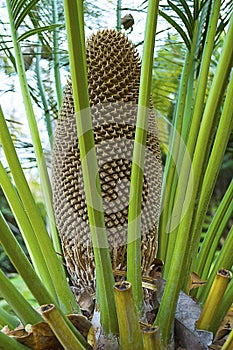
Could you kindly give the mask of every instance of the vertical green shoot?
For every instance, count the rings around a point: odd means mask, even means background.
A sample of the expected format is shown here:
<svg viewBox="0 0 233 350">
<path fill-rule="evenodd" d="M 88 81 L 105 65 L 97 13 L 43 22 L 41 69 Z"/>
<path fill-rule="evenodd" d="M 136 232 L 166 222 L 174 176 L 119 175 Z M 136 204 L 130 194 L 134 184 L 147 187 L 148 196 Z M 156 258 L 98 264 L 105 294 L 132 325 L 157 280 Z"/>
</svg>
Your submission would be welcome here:
<svg viewBox="0 0 233 350">
<path fill-rule="evenodd" d="M 232 226 L 229 232 L 222 248 L 213 267 L 209 276 L 206 284 L 203 288 L 202 292 L 199 298 L 199 299 L 203 304 L 206 300 L 213 282 L 216 274 L 218 270 L 223 268 L 226 269 L 230 270 L 232 268 L 233 262 L 232 248 L 233 242 L 233 226 Z"/>
<path fill-rule="evenodd" d="M 122 1 L 121 0 L 117 0 L 117 6 L 116 10 L 117 16 L 117 23 L 116 28 L 119 32 L 121 29 L 121 5 Z"/>
<path fill-rule="evenodd" d="M 205 215 L 207 211 L 210 199 L 214 189 L 219 171 L 222 163 L 223 158 L 227 145 L 233 126 L 233 73 L 231 76 L 226 95 L 226 98 L 223 107 L 222 113 L 218 127 L 211 153 L 205 173 L 200 194 L 198 207 L 195 219 L 195 223 L 193 225 L 193 236 L 196 237 L 191 248 L 193 253 L 193 257 L 192 257 L 190 253 L 190 259 L 194 258 L 198 253 L 198 249 L 200 237 L 201 228 L 204 221 Z M 192 266 L 194 266 L 195 261 L 193 260 Z"/>
<path fill-rule="evenodd" d="M 212 328 L 213 326 L 213 330 L 214 334 L 216 333 L 219 328 L 220 325 L 231 306 L 232 305 L 233 295 L 233 278 L 231 278 L 226 291 L 222 299 L 221 305 L 217 313 L 215 316 L 214 322 Z"/>
<path fill-rule="evenodd" d="M 1 297 L 3 297 L 11 307 L 24 325 L 29 324 L 35 324 L 41 322 L 42 320 L 41 316 L 39 314 L 20 293 L 0 269 L 0 293 Z"/>
<path fill-rule="evenodd" d="M 132 285 L 134 298 L 138 312 L 142 315 L 143 309 L 142 283 L 141 268 L 141 211 L 142 195 L 143 177 L 145 154 L 145 149 L 147 136 L 148 120 L 150 104 L 151 78 L 152 74 L 153 58 L 158 9 L 159 0 L 151 0 L 149 1 L 145 36 L 140 83 L 137 120 L 136 125 L 135 141 L 134 145 L 132 166 L 130 190 L 130 198 L 128 218 L 128 232 L 127 255 L 127 279 Z"/>
<path fill-rule="evenodd" d="M 206 155 L 209 149 L 209 141 L 212 136 L 214 122 L 217 115 L 218 108 L 226 87 L 226 82 L 229 78 L 230 70 L 230 65 L 232 61 L 232 53 L 233 28 L 232 30 L 233 19 L 232 19 L 222 52 L 214 79 L 211 88 L 205 108 L 193 158 L 192 166 L 195 181 L 188 181 L 186 193 L 183 204 L 184 212 L 188 206 L 188 211 L 182 213 L 182 218 L 178 230 L 175 246 L 164 292 L 157 317 L 156 322 L 160 327 L 163 341 L 166 346 L 170 343 L 172 334 L 172 327 L 176 305 L 180 289 L 184 286 L 189 271 L 186 269 L 188 252 L 189 251 L 190 257 L 193 257 L 191 249 L 189 250 L 191 239 L 195 241 L 195 237 L 191 236 L 192 215 L 189 213 L 195 213 L 200 187 L 203 175 L 205 169 Z"/>
<path fill-rule="evenodd" d="M 20 343 L 16 340 L 14 338 L 10 337 L 2 332 L 0 332 L 0 339 L 1 349 L 4 350 L 10 350 L 8 349 L 15 350 L 31 350 L 28 347 Z"/>
<path fill-rule="evenodd" d="M 78 137 L 84 184 L 88 214 L 93 246 L 96 269 L 97 297 L 101 313 L 101 321 L 104 332 L 108 334 L 112 333 L 116 334 L 118 328 L 114 298 L 113 290 L 114 284 L 114 280 L 105 226 L 104 215 L 97 161 L 96 156 L 90 109 L 89 108 L 89 99 L 87 79 L 86 58 L 83 19 L 83 4 L 82 0 L 64 0 L 65 11 L 70 59 L 70 63 L 73 91 Z"/>
<path fill-rule="evenodd" d="M 39 174 L 41 182 L 44 199 L 52 236 L 57 236 L 57 233 L 52 205 L 52 196 L 50 182 L 48 174 L 47 169 L 46 163 L 43 151 L 36 119 L 31 99 L 30 94 L 29 88 L 25 71 L 24 63 L 21 49 L 17 39 L 18 39 L 18 32 L 17 32 L 13 17 L 13 13 L 10 0 L 6 0 L 7 6 L 9 19 L 11 30 L 11 35 L 15 53 L 15 58 L 17 70 L 18 75 L 24 104 L 30 130 L 32 140 L 36 157 Z"/>
<path fill-rule="evenodd" d="M 203 280 L 207 279 L 208 275 L 214 256 L 216 250 L 221 237 L 229 221 L 233 214 L 233 180 L 232 180 L 220 204 L 210 225 L 207 232 L 206 232 L 204 240 L 201 245 L 200 251 L 196 258 L 196 263 L 194 269 L 195 272 L 202 277 Z"/>
<path fill-rule="evenodd" d="M 38 275 L 44 282 L 48 289 L 52 288 L 53 291 L 53 286 L 46 263 L 35 234 L 34 233 L 32 226 L 21 202 L 16 190 L 11 182 L 9 177 L 1 162 L 0 163 L 0 184 L 2 188 L 14 215 L 23 237 L 30 257 L 33 265 Z"/>
<path fill-rule="evenodd" d="M 45 94 L 45 93 L 41 76 L 40 62 L 41 56 L 41 47 L 39 44 L 39 40 L 38 43 L 36 58 L 36 68 L 37 84 L 40 94 L 41 99 L 43 106 L 44 113 L 45 117 L 45 123 L 48 135 L 51 148 L 52 148 L 53 142 L 53 132 L 52 128 L 51 117 L 49 112 L 49 108 Z"/>
<path fill-rule="evenodd" d="M 61 262 L 56 255 L 44 223 L 29 187 L 18 158 L 1 108 L 0 109 L 0 140 L 17 189 L 20 198 L 24 209 L 28 217 L 33 230 L 31 231 L 31 235 L 35 235 L 36 237 L 30 237 L 31 242 L 39 242 L 39 248 L 44 257 L 43 261 L 37 263 L 40 264 L 45 264 L 47 268 L 40 269 L 40 274 L 44 273 L 43 278 L 49 291 L 55 298 L 58 296 L 61 303 L 61 309 L 71 312 L 76 309 L 79 310 L 76 301 L 65 278 L 64 270 Z M 49 275 L 47 272 L 48 269 Z"/>
<path fill-rule="evenodd" d="M 59 62 L 60 64 L 59 57 L 59 51 L 58 32 L 58 28 L 53 29 L 53 59 L 54 69 L 55 85 L 57 97 L 57 100 L 58 110 L 60 109 L 62 101 L 62 90 L 60 72 Z M 53 18 L 53 23 L 55 26 L 58 22 L 58 4 L 57 0 L 53 0 L 52 2 Z"/>
<path fill-rule="evenodd" d="M 169 254 L 167 254 L 167 249 L 168 239 L 171 239 L 168 235 L 169 229 L 169 220 L 171 216 L 173 206 L 176 187 L 177 176 L 176 171 L 176 166 L 178 162 L 178 153 L 180 145 L 180 141 L 178 136 L 180 136 L 182 132 L 182 128 L 183 114 L 185 106 L 186 95 L 188 84 L 189 73 L 191 68 L 192 57 L 190 52 L 187 51 L 182 73 L 178 94 L 177 100 L 177 104 L 175 112 L 173 119 L 173 126 L 174 130 L 172 134 L 171 138 L 169 142 L 169 153 L 166 160 L 165 168 L 163 177 L 162 198 L 162 212 L 160 217 L 159 228 L 159 233 L 158 256 L 164 261 L 166 256 L 169 257 Z M 166 276 L 166 271 L 164 271 L 164 272 Z"/>
<path fill-rule="evenodd" d="M 120 348 L 125 350 L 129 350 L 133 349 L 136 350 L 140 350 L 143 348 L 143 344 L 142 333 L 140 328 L 138 314 L 136 309 L 132 292 L 132 285 L 128 282 L 120 282 L 115 284 L 114 291 L 115 298 L 116 302 L 116 306 L 119 323 L 120 343 Z"/>
<path fill-rule="evenodd" d="M 54 333 L 61 344 L 66 350 L 88 350 L 88 346 L 85 339 L 70 321 L 70 320 L 63 315 L 53 304 L 48 304 L 41 307 L 42 312 L 42 316 L 49 325 L 51 329 Z"/>
<path fill-rule="evenodd" d="M 57 301 L 55 297 L 50 295 L 50 294 L 44 286 L 42 282 L 36 274 L 22 249 L 11 231 L 3 216 L 0 211 L 0 242 L 6 253 L 18 272 L 22 277 L 30 290 L 39 304 L 42 304 L 50 302 L 55 302 L 57 305 Z"/>
<path fill-rule="evenodd" d="M 7 311 L 2 307 L 1 306 L 0 313 L 0 325 L 2 325 L 2 326 L 7 324 L 10 329 L 12 329 L 16 328 L 19 324 L 20 322 L 18 318 L 11 313 Z"/>
</svg>

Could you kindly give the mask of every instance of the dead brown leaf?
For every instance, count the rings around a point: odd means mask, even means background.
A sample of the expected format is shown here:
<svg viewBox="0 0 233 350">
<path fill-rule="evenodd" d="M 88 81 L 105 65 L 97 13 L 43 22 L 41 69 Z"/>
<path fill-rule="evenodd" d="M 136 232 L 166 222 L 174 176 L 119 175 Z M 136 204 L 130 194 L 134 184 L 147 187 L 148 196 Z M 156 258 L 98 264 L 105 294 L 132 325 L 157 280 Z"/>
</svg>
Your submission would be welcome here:
<svg viewBox="0 0 233 350">
<path fill-rule="evenodd" d="M 189 278 L 188 284 L 187 287 L 187 294 L 189 295 L 191 290 L 194 289 L 198 288 L 205 285 L 207 281 L 202 281 L 199 275 L 194 272 L 192 272 Z"/>
<path fill-rule="evenodd" d="M 63 347 L 58 340 L 49 326 L 46 322 L 41 322 L 31 326 L 29 331 L 26 331 L 22 326 L 12 331 L 8 329 L 4 329 L 4 333 L 11 337 L 15 339 L 26 346 L 35 350 L 63 350 Z M 87 318 L 82 315 L 78 314 L 73 314 L 67 316 L 72 323 L 79 331 L 93 348 L 96 349 L 96 341 L 95 337 L 94 330 L 91 323 Z"/>
</svg>

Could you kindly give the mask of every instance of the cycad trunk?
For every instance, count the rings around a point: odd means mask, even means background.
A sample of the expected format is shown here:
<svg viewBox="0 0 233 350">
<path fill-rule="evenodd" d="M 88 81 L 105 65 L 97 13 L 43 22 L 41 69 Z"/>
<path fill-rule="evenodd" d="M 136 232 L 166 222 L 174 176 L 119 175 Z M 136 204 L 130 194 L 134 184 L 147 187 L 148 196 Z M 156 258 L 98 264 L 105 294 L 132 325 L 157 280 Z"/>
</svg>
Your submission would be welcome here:
<svg viewBox="0 0 233 350">
<path fill-rule="evenodd" d="M 126 270 L 126 255 L 129 189 L 139 90 L 141 64 L 139 56 L 134 46 L 123 34 L 113 30 L 103 30 L 92 36 L 87 42 L 86 50 L 88 73 L 88 81 L 92 119 L 101 184 L 102 194 L 104 202 L 105 220 L 112 261 L 113 270 Z M 71 82 L 69 81 L 65 91 L 59 120 L 56 129 L 54 141 L 53 170 L 53 196 L 56 222 L 61 239 L 67 267 L 73 283 L 79 288 L 87 289 L 91 292 L 95 291 L 95 269 L 94 258 L 87 213 L 87 206 L 85 198 L 77 133 Z M 158 219 L 162 176 L 160 154 L 155 116 L 151 109 L 149 120 L 144 177 L 142 211 L 142 274 L 149 274 L 157 249 L 157 225 Z M 98 195 L 94 185 L 92 189 Z"/>
</svg>

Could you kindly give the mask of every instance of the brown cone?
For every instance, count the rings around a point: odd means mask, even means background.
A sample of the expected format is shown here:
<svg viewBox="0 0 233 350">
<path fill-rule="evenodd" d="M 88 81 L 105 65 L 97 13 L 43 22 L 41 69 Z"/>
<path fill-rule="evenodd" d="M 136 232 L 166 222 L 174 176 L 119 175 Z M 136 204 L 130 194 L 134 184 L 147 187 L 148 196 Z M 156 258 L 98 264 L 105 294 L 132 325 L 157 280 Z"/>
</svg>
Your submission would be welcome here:
<svg viewBox="0 0 233 350">
<path fill-rule="evenodd" d="M 111 253 L 113 269 L 126 270 L 127 217 L 129 198 L 129 186 L 133 145 L 137 110 L 141 65 L 139 56 L 134 46 L 123 34 L 113 30 L 102 30 L 91 36 L 87 43 L 86 49 L 89 91 L 93 126 L 105 214 L 105 220 Z M 56 129 L 54 142 L 53 165 L 53 197 L 56 222 L 61 239 L 64 255 L 69 273 L 75 286 L 95 291 L 94 275 L 95 276 L 94 260 L 89 228 L 78 144 L 71 83 L 69 79 L 65 92 L 59 120 Z M 155 257 L 157 248 L 157 224 L 159 212 L 162 173 L 155 115 L 151 110 L 149 120 L 144 177 L 142 213 L 142 266 L 143 274 L 147 274 Z"/>
</svg>

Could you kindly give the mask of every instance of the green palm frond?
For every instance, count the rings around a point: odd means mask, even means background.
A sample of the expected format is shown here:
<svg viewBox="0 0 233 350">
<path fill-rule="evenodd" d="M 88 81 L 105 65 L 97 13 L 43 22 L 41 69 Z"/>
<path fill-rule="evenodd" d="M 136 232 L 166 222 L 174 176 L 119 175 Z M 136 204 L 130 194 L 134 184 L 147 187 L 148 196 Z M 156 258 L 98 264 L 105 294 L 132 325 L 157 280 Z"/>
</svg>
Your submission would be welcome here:
<svg viewBox="0 0 233 350">
<path fill-rule="evenodd" d="M 15 3 L 15 6 L 11 5 L 13 17 L 15 24 L 15 28 L 18 29 L 19 27 L 23 22 L 33 8 L 38 2 L 40 0 L 35 0 L 29 1 L 25 0 L 21 0 L 17 3 Z"/>
<path fill-rule="evenodd" d="M 180 35 L 184 41 L 188 49 L 190 50 L 191 46 L 190 41 L 187 34 L 182 28 L 182 26 L 177 23 L 176 20 L 171 17 L 172 16 L 167 15 L 167 13 L 160 10 L 159 13 L 173 28 L 175 28 Z"/>
<path fill-rule="evenodd" d="M 194 21 L 190 11 L 188 7 L 189 12 L 186 14 L 187 8 L 187 6 L 183 6 L 184 2 L 181 2 L 181 4 L 183 8 L 181 10 L 181 8 L 170 1 L 167 2 L 181 20 L 183 24 L 184 24 L 190 39 L 192 38 L 193 32 L 193 25 Z M 186 5 L 188 4 L 186 3 L 185 3 Z"/>
<path fill-rule="evenodd" d="M 230 17 L 232 13 L 233 9 L 233 2 L 230 0 L 224 0 L 226 1 L 222 1 L 221 8 L 221 13 L 217 29 L 216 36 L 216 40 L 215 38 L 216 44 L 218 44 L 220 38 L 223 33 L 225 32 L 230 20 Z"/>
<path fill-rule="evenodd" d="M 41 33 L 45 31 L 51 31 L 55 29 L 56 28 L 60 27 L 60 25 L 59 24 L 55 24 L 53 25 L 52 25 L 41 27 L 27 31 L 27 32 L 19 36 L 21 37 L 18 38 L 18 42 L 22 41 L 33 35 Z"/>
</svg>

